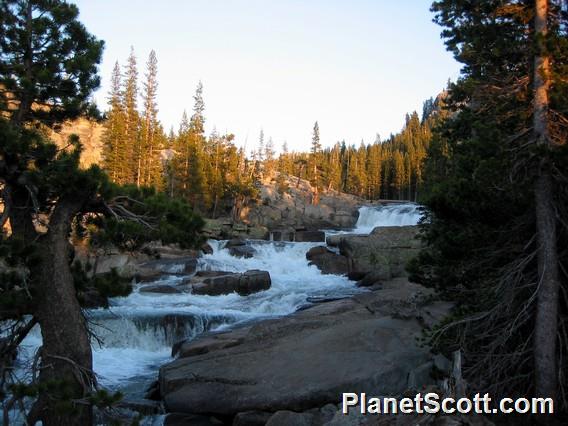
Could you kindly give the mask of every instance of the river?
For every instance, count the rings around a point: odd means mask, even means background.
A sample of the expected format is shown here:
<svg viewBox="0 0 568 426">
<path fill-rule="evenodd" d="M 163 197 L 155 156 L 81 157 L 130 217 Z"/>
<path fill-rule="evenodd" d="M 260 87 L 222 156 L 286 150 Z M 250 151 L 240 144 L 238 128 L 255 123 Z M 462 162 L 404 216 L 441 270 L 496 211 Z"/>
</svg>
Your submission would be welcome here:
<svg viewBox="0 0 568 426">
<path fill-rule="evenodd" d="M 344 276 L 322 274 L 315 266 L 308 265 L 305 255 L 310 248 L 324 243 L 308 243 L 256 241 L 247 242 L 257 251 L 254 257 L 248 259 L 232 257 L 224 247 L 225 241 L 209 241 L 215 252 L 199 259 L 197 270 L 218 270 L 234 272 L 242 272 L 253 269 L 265 270 L 270 273 L 272 285 L 269 290 L 243 297 L 236 294 L 217 296 L 194 295 L 189 293 L 173 294 L 144 293 L 139 291 L 143 284 L 136 284 L 132 293 L 127 297 L 111 299 L 109 309 L 88 310 L 86 314 L 92 324 L 92 329 L 101 341 L 93 344 L 94 369 L 101 384 L 113 390 L 121 390 L 130 398 L 141 398 L 149 384 L 156 379 L 159 367 L 171 360 L 171 347 L 176 341 L 194 338 L 205 332 L 225 329 L 246 322 L 287 315 L 309 304 L 311 298 L 329 298 L 346 297 L 364 290 L 358 288 Z M 356 227 L 348 232 L 363 234 L 368 233 L 376 226 L 416 225 L 421 215 L 417 205 L 408 203 L 361 207 Z M 41 343 L 40 329 L 35 329 L 23 342 L 18 361 L 23 365 L 31 358 Z M 173 285 L 185 278 L 178 275 L 166 275 L 152 284 Z"/>
</svg>

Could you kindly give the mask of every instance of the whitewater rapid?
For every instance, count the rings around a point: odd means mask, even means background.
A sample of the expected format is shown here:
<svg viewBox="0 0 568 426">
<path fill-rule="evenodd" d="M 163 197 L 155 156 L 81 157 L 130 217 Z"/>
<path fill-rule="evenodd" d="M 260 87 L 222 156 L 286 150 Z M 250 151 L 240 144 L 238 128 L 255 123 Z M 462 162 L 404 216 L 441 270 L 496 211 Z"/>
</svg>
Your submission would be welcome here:
<svg viewBox="0 0 568 426">
<path fill-rule="evenodd" d="M 192 339 L 206 332 L 221 330 L 242 323 L 291 314 L 309 303 L 309 298 L 328 298 L 347 297 L 362 291 L 344 276 L 322 274 L 314 265 L 308 265 L 305 255 L 309 249 L 323 243 L 248 241 L 256 252 L 253 258 L 246 259 L 233 257 L 224 247 L 226 241 L 210 241 L 214 254 L 205 255 L 198 260 L 198 270 L 241 272 L 253 269 L 265 270 L 270 273 L 272 284 L 269 290 L 243 297 L 236 294 L 217 296 L 196 295 L 188 293 L 166 294 L 140 292 L 140 288 L 147 284 L 136 284 L 132 293 L 127 297 L 110 299 L 110 309 L 88 310 L 86 314 L 100 343 L 93 343 L 93 364 L 100 383 L 112 389 L 121 389 L 129 396 L 142 397 L 148 384 L 155 379 L 158 367 L 171 360 L 171 349 L 173 344 L 184 339 Z M 351 233 L 369 233 L 375 226 L 399 226 L 417 224 L 421 216 L 418 206 L 414 204 L 395 204 L 383 206 L 366 206 L 360 208 L 358 221 Z M 35 329 L 23 343 L 24 350 L 20 358 L 29 359 L 41 344 L 39 329 Z M 185 278 L 178 275 L 166 275 L 151 285 L 177 285 Z"/>
<path fill-rule="evenodd" d="M 185 339 L 191 339 L 205 332 L 219 330 L 245 322 L 287 315 L 306 305 L 309 297 L 346 297 L 360 291 L 344 276 L 324 275 L 314 266 L 308 265 L 305 255 L 309 249 L 322 243 L 294 243 L 254 241 L 248 242 L 256 251 L 254 258 L 247 259 L 233 257 L 223 247 L 226 241 L 210 241 L 215 253 L 199 259 L 198 270 L 219 270 L 233 272 L 243 272 L 253 269 L 266 270 L 270 272 L 272 282 L 271 289 L 244 297 L 234 294 L 217 296 L 195 295 L 189 293 L 175 294 L 164 294 L 140 292 L 140 288 L 148 284 L 135 285 L 134 291 L 127 297 L 110 299 L 110 309 L 88 310 L 87 315 L 92 324 L 92 329 L 103 345 L 93 344 L 93 364 L 100 383 L 111 388 L 128 388 L 139 397 L 143 395 L 144 387 L 138 386 L 140 382 L 149 382 L 154 379 L 159 366 L 171 360 L 171 348 L 175 342 Z M 35 329 L 23 344 L 30 355 L 42 343 L 39 329 Z M 184 277 L 171 275 L 151 284 L 166 285 L 178 285 Z"/>
</svg>

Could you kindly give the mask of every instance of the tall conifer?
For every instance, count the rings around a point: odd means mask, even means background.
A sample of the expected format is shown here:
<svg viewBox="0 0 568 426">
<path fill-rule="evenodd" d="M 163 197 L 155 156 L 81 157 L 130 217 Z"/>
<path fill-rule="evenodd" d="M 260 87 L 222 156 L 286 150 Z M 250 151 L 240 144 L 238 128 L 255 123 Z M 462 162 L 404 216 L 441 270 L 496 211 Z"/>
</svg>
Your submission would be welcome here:
<svg viewBox="0 0 568 426">
<path fill-rule="evenodd" d="M 123 85 L 123 106 L 125 113 L 125 136 L 124 141 L 127 158 L 126 163 L 129 174 L 125 182 L 134 183 L 140 186 L 141 180 L 142 152 L 139 135 L 139 131 L 140 117 L 137 109 L 138 91 L 138 77 L 137 62 L 133 47 L 132 46 L 127 62 L 124 74 Z"/>
<path fill-rule="evenodd" d="M 146 80 L 143 86 L 143 115 L 141 133 L 141 151 L 140 155 L 142 160 L 141 175 L 140 183 L 144 185 L 157 187 L 161 184 L 162 170 L 159 156 L 161 129 L 159 125 L 157 116 L 158 110 L 156 101 L 158 84 L 157 77 L 157 60 L 155 52 L 151 50 L 147 63 Z"/>
<path fill-rule="evenodd" d="M 105 129 L 103 135 L 103 165 L 112 181 L 116 183 L 126 183 L 126 173 L 127 155 L 125 140 L 125 112 L 123 106 L 122 99 L 121 72 L 119 63 L 116 61 L 111 78 L 111 88 L 109 94 L 108 101 L 109 109 L 105 123 Z"/>
</svg>

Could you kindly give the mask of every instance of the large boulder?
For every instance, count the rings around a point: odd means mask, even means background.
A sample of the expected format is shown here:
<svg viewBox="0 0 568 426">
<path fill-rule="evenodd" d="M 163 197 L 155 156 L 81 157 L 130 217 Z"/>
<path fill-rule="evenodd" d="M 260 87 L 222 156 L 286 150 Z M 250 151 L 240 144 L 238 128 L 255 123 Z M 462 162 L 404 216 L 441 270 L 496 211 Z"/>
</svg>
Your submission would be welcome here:
<svg viewBox="0 0 568 426">
<path fill-rule="evenodd" d="M 199 339 L 188 343 L 185 348 L 187 355 L 161 367 L 159 377 L 160 389 L 167 411 L 227 416 L 250 411 L 264 412 L 291 411 L 299 412 L 341 401 L 341 392 L 364 392 L 374 395 L 396 395 L 408 389 L 408 375 L 431 360 L 428 350 L 420 346 L 416 339 L 421 336 L 423 318 L 430 315 L 429 291 L 404 279 L 383 290 L 361 294 L 359 299 L 346 299 L 317 305 L 284 318 L 268 320 L 224 333 L 205 337 L 209 341 L 203 345 Z M 213 340 L 224 340 L 217 346 Z M 274 422 L 285 415 L 281 413 Z"/>
<path fill-rule="evenodd" d="M 315 265 L 323 274 L 329 274 L 344 275 L 348 273 L 348 262 L 346 257 L 333 252 L 324 246 L 318 246 L 312 248 L 306 253 L 306 257 L 310 265 Z"/>
<path fill-rule="evenodd" d="M 265 271 L 257 270 L 250 270 L 240 275 L 239 280 L 238 286 L 236 291 L 239 295 L 244 296 L 261 291 L 268 290 L 271 286 L 271 278 L 269 272 Z"/>
<path fill-rule="evenodd" d="M 116 269 L 120 276 L 130 278 L 135 276 L 139 273 L 140 263 L 148 259 L 148 257 L 140 253 L 135 254 L 122 252 L 116 251 L 118 252 L 100 253 L 89 253 L 86 258 L 80 260 L 84 265 L 91 264 L 90 273 L 94 275 L 104 274 Z"/>
<path fill-rule="evenodd" d="M 241 258 L 252 258 L 256 254 L 256 250 L 252 247 L 247 245 L 242 245 L 244 246 L 238 246 L 230 247 L 229 249 L 229 253 L 233 256 Z"/>
<path fill-rule="evenodd" d="M 408 262 L 418 254 L 421 248 L 421 243 L 417 238 L 418 228 L 413 226 L 378 227 L 373 230 L 370 235 L 353 235 L 347 234 L 339 236 L 337 242 L 341 254 L 348 258 L 349 270 L 349 275 L 355 279 L 361 279 L 372 271 L 376 280 L 388 280 L 392 278 L 406 276 L 405 268 Z"/>
<path fill-rule="evenodd" d="M 271 286 L 271 279 L 268 271 L 250 270 L 242 273 L 206 271 L 203 273 L 197 273 L 195 277 L 183 283 L 184 286 L 189 285 L 193 294 L 209 295 L 213 296 L 234 293 L 244 296 L 264 290 L 268 290 Z"/>
<path fill-rule="evenodd" d="M 241 238 L 235 238 L 228 241 L 227 242 L 224 247 L 229 250 L 229 252 L 232 256 L 246 258 L 252 258 L 256 254 L 256 250 L 248 244 L 246 240 Z"/>
</svg>

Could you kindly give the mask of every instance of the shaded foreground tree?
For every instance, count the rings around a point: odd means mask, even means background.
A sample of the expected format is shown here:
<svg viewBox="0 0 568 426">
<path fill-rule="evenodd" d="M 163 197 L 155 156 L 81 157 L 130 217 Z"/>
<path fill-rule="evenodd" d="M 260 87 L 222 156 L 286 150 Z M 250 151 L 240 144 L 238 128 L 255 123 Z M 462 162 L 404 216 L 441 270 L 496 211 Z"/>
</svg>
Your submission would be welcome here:
<svg viewBox="0 0 568 426">
<path fill-rule="evenodd" d="M 72 229 L 81 229 L 81 224 L 88 224 L 97 238 L 111 240 L 132 248 L 150 239 L 169 238 L 170 242 L 180 240 L 191 246 L 199 243 L 198 231 L 203 224 L 186 203 L 169 200 L 151 190 L 118 187 L 110 184 L 106 175 L 96 166 L 83 171 L 78 167 L 81 148 L 78 137 L 71 137 L 67 148 L 59 149 L 46 138 L 42 130 L 43 126 L 53 126 L 88 110 L 87 98 L 99 83 L 96 71 L 104 44 L 88 33 L 78 19 L 78 8 L 63 1 L 34 1 L 8 0 L 1 3 L 0 26 L 0 77 L 3 115 L 0 119 L 0 182 L 3 211 L 0 226 L 9 225 L 11 234 L 2 237 L 0 248 L 2 295 L 0 320 L 10 320 L 10 334 L 0 344 L 2 398 L 10 398 L 4 405 L 8 409 L 22 396 L 38 397 L 27 419 L 31 425 L 40 420 L 46 425 L 87 425 L 92 423 L 92 405 L 110 401 L 99 397 L 93 372 L 89 331 L 78 300 L 72 267 L 73 250 L 69 241 Z M 15 355 L 17 347 L 37 322 L 41 328 L 43 343 L 37 356 L 38 368 L 31 382 L 10 386 L 11 372 L 9 362 Z"/>
<path fill-rule="evenodd" d="M 560 289 L 559 260 L 557 241 L 557 223 L 555 203 L 555 185 L 552 175 L 552 160 L 550 151 L 553 146 L 549 136 L 548 112 L 549 98 L 548 94 L 550 82 L 550 53 L 545 45 L 548 32 L 548 0 L 535 0 L 534 33 L 535 44 L 533 86 L 533 132 L 536 143 L 542 147 L 541 162 L 535 184 L 535 198 L 538 258 L 539 287 L 537 291 L 537 301 L 534 344 L 535 362 L 535 395 L 556 398 L 558 385 L 557 356 L 558 310 Z"/>
<path fill-rule="evenodd" d="M 496 396 L 538 396 L 555 398 L 557 412 L 568 407 L 567 358 L 567 251 L 568 195 L 566 188 L 568 114 L 568 70 L 567 13 L 561 1 L 489 1 L 481 2 L 440 0 L 432 5 L 437 22 L 445 28 L 442 34 L 449 49 L 464 66 L 460 80 L 451 88 L 448 104 L 451 115 L 435 132 L 428 154 L 425 170 L 427 192 L 424 198 L 428 211 L 423 234 L 428 245 L 413 268 L 414 278 L 439 289 L 457 304 L 454 315 L 432 333 L 432 342 L 443 351 L 461 349 L 464 353 L 464 371 L 472 392 L 489 392 Z"/>
</svg>

